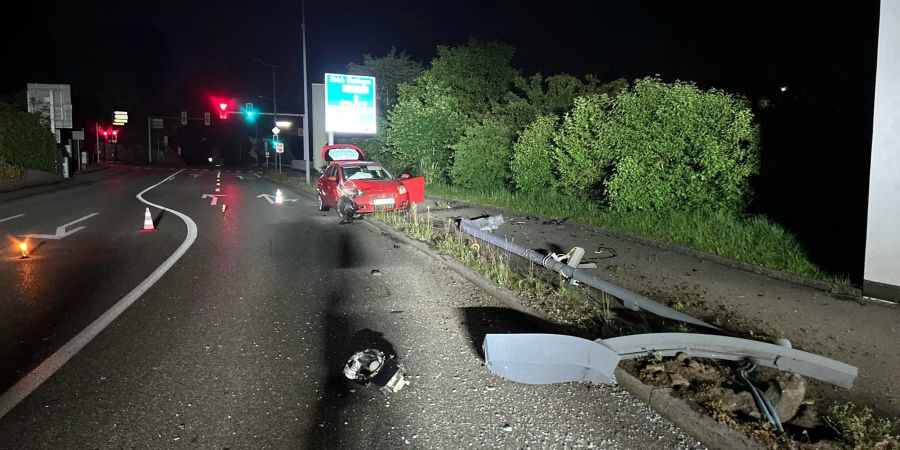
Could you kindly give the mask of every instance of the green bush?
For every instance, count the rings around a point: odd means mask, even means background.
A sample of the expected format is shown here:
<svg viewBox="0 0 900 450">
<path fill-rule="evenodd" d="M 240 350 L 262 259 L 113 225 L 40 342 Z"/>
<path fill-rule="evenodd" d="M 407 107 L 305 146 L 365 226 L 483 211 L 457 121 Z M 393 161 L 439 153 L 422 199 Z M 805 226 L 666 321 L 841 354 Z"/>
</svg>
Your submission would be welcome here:
<svg viewBox="0 0 900 450">
<path fill-rule="evenodd" d="M 34 115 L 21 111 L 9 105 L 0 103 L 0 160 L 12 165 L 28 168 L 54 172 L 58 172 L 57 163 L 58 154 L 54 135 L 40 123 L 39 118 Z"/>
<path fill-rule="evenodd" d="M 610 113 L 598 130 L 600 147 L 596 152 L 614 170 L 605 181 L 607 199 L 611 208 L 617 210 L 667 210 L 707 207 L 741 212 L 749 194 L 749 176 L 757 172 L 759 166 L 758 130 L 748 103 L 720 90 L 702 91 L 692 84 L 681 82 L 666 84 L 655 78 L 646 78 L 637 81 L 633 89 L 618 96 Z"/>
<path fill-rule="evenodd" d="M 434 79 L 427 73 L 417 79 L 415 83 L 401 85 L 397 104 L 389 115 L 389 122 L 385 135 L 386 144 L 392 148 L 398 162 L 403 164 L 418 163 L 428 181 L 447 182 L 452 162 L 451 146 L 459 140 L 462 132 L 471 121 L 461 113 L 458 101 L 449 88 Z"/>
<path fill-rule="evenodd" d="M 469 127 L 459 142 L 452 147 L 454 151 L 454 161 L 451 173 L 454 184 L 471 189 L 487 190 L 494 189 L 505 189 L 509 183 L 510 177 L 510 161 L 514 132 L 510 127 L 498 120 L 488 118 L 481 124 Z"/>
<path fill-rule="evenodd" d="M 9 183 L 20 181 L 22 177 L 23 170 L 20 166 L 7 163 L 1 160 L 0 161 L 0 183 L 4 182 Z"/>
<path fill-rule="evenodd" d="M 596 196 L 607 171 L 609 155 L 603 155 L 606 150 L 602 145 L 600 133 L 613 101 L 608 95 L 589 95 L 575 99 L 575 106 L 565 117 L 561 126 L 554 137 L 553 155 L 559 176 L 556 185 L 558 191 L 569 195 Z"/>
<path fill-rule="evenodd" d="M 556 116 L 550 115 L 543 115 L 534 120 L 521 134 L 513 147 L 513 156 L 510 167 L 513 179 L 518 189 L 527 192 L 539 192 L 553 187 L 556 179 L 553 166 L 552 138 L 556 130 L 558 120 Z"/>
</svg>

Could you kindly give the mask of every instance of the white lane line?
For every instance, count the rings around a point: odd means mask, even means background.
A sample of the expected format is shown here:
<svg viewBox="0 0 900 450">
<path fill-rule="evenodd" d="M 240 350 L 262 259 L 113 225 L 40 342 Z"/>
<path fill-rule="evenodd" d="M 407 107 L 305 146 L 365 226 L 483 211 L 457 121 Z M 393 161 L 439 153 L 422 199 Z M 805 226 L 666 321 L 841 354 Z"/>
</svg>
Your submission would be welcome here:
<svg viewBox="0 0 900 450">
<path fill-rule="evenodd" d="M 19 214 L 17 215 L 16 215 L 2 219 L 0 219 L 0 222 L 3 222 L 21 217 L 25 215 L 26 214 Z"/>
<path fill-rule="evenodd" d="M 184 221 L 187 229 L 187 234 L 185 239 L 179 247 L 158 267 L 138 285 L 77 335 L 57 350 L 39 365 L 27 374 L 0 397 L 0 418 L 2 418 L 50 377 L 129 307 L 160 279 L 187 251 L 197 238 L 197 226 L 191 218 L 181 212 L 155 204 L 144 199 L 143 195 L 152 189 L 175 177 L 182 169 L 136 195 L 136 198 L 145 204 L 172 213 Z"/>
<path fill-rule="evenodd" d="M 86 226 L 81 226 L 68 231 L 67 228 L 77 223 L 88 219 L 99 214 L 96 212 L 70 222 L 61 226 L 57 227 L 54 235 L 40 234 L 30 234 L 20 235 L 23 237 L 38 239 L 43 239 L 56 240 L 63 239 L 73 234 L 86 228 Z"/>
</svg>

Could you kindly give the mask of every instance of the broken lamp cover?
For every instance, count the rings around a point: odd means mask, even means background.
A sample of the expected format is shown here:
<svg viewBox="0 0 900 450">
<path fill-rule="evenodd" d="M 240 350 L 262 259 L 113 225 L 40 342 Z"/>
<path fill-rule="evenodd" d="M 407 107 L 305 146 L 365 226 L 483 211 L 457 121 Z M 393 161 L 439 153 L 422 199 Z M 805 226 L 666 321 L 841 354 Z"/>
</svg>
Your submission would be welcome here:
<svg viewBox="0 0 900 450">
<path fill-rule="evenodd" d="M 353 354 L 345 365 L 343 371 L 344 375 L 349 379 L 364 384 L 372 383 L 380 387 L 383 393 L 397 392 L 408 384 L 402 366 L 392 357 L 387 357 L 378 349 L 366 349 Z"/>
</svg>

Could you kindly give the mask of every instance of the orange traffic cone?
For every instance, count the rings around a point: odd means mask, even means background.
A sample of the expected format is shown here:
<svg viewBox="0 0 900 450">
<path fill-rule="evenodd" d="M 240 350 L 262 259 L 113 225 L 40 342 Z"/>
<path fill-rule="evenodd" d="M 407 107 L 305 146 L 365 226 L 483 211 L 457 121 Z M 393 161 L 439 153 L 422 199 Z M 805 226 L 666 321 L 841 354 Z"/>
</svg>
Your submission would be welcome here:
<svg viewBox="0 0 900 450">
<path fill-rule="evenodd" d="M 142 232 L 150 232 L 155 231 L 155 229 L 151 215 L 148 206 L 145 210 L 144 226 L 143 227 Z"/>
</svg>

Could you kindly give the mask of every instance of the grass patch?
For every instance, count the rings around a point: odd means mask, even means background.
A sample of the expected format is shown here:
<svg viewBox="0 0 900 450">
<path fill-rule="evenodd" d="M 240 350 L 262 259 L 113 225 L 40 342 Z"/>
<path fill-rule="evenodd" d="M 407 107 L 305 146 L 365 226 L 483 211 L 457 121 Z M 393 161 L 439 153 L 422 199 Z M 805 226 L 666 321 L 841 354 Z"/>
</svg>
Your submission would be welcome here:
<svg viewBox="0 0 900 450">
<path fill-rule="evenodd" d="M 887 450 L 900 448 L 900 438 L 891 433 L 900 423 L 895 423 L 891 419 L 875 417 L 870 407 L 859 407 L 850 402 L 841 404 L 837 402 L 829 407 L 826 418 L 826 422 L 838 435 L 845 448 L 856 450 L 873 449 Z"/>
<path fill-rule="evenodd" d="M 625 213 L 608 211 L 587 200 L 563 196 L 553 192 L 538 194 L 515 193 L 503 190 L 480 192 L 439 184 L 428 184 L 428 193 L 435 196 L 501 208 L 524 214 L 561 218 L 567 217 L 571 220 L 585 224 L 642 236 L 674 244 L 693 248 L 736 260 L 832 283 L 837 291 L 845 290 L 851 285 L 848 277 L 830 275 L 811 262 L 795 237 L 779 225 L 762 216 L 740 216 L 718 211 L 703 210 L 693 211 L 647 212 L 642 211 Z"/>
<path fill-rule="evenodd" d="M 307 185 L 304 178 L 286 173 L 280 173 L 273 171 L 262 174 L 261 176 L 276 182 L 298 188 L 313 193 L 315 192 L 315 184 L 317 177 L 312 179 L 311 184 Z"/>
</svg>

